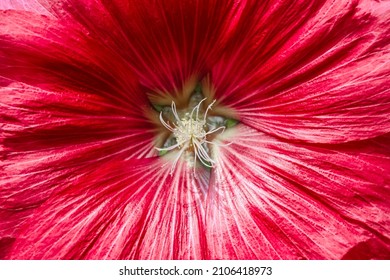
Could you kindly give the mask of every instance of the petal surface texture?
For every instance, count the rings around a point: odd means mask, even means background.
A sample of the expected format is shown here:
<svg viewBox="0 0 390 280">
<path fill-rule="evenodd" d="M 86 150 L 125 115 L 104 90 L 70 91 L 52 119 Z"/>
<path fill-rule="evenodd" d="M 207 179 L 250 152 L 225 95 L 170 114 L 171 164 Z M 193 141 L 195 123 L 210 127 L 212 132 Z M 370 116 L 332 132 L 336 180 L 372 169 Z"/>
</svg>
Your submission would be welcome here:
<svg viewBox="0 0 390 280">
<path fill-rule="evenodd" d="M 34 0 L 2 0 L 0 3 L 0 10 L 14 10 L 29 11 L 34 12 L 40 14 L 44 14 L 48 15 L 50 14 L 48 10 L 45 7 L 44 3 L 41 3 L 44 1 Z"/>
<path fill-rule="evenodd" d="M 117 163 L 113 161 L 100 167 L 98 172 L 82 178 L 73 185 L 66 186 L 62 191 L 53 196 L 32 215 L 31 221 L 22 232 L 14 247 L 11 255 L 15 258 L 62 259 L 78 259 L 82 258 L 93 259 L 197 259 L 205 258 L 205 241 L 202 237 L 202 205 L 198 203 L 203 194 L 196 188 L 202 184 L 192 178 L 192 170 L 186 170 L 173 177 L 169 176 L 167 170 L 170 166 L 161 167 L 162 163 L 158 160 L 152 158 L 144 160 L 132 160 L 127 162 Z M 35 223 L 34 230 L 29 226 Z"/>
<path fill-rule="evenodd" d="M 215 207 L 210 206 L 208 221 L 208 231 L 213 258 L 222 258 L 227 255 L 238 259 L 276 259 L 280 258 L 297 259 L 339 259 L 351 247 L 372 235 L 388 243 L 389 233 L 389 175 L 383 176 L 390 166 L 389 141 L 388 137 L 370 142 L 362 142 L 358 144 L 331 145 L 291 144 L 240 124 L 233 144 L 216 151 L 220 164 L 216 168 L 214 177 Z"/>
<path fill-rule="evenodd" d="M 367 0 L 260 1 L 94 0 L 1 0 L 0 5 L 0 259 L 389 259 L 390 253 L 390 2 Z M 211 122 L 221 115 L 227 127 L 200 138 L 208 141 L 209 147 L 195 152 L 210 160 L 210 168 L 188 156 L 195 148 L 170 149 L 164 156 L 155 149 L 170 146 L 169 127 L 174 123 L 164 116 L 165 128 L 158 118 L 176 105 L 180 113 L 200 91 L 204 98 Z"/>
<path fill-rule="evenodd" d="M 390 62 L 389 41 L 389 4 L 367 6 L 357 1 L 311 1 L 308 5 L 307 1 L 271 1 L 265 2 L 262 12 L 247 6 L 247 15 L 242 17 L 242 27 L 237 29 L 248 29 L 248 25 L 252 27 L 250 34 L 239 33 L 224 58 L 214 70 L 216 84 L 216 96 L 237 110 L 241 120 L 252 127 L 283 138 L 316 143 L 337 143 L 371 138 L 390 131 L 390 92 L 389 66 Z M 242 48 L 252 51 L 242 51 L 234 45 L 237 40 L 244 41 Z M 377 9 L 388 11 L 386 16 L 376 16 Z"/>
</svg>

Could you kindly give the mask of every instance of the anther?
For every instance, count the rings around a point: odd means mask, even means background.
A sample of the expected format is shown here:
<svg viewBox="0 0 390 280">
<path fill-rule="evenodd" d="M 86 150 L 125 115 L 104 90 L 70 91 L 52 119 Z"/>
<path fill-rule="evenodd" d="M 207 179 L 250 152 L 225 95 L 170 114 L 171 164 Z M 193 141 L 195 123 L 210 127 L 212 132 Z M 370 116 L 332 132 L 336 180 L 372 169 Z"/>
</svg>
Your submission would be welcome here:
<svg viewBox="0 0 390 280">
<path fill-rule="evenodd" d="M 211 110 L 215 100 L 210 104 L 208 106 L 203 116 L 200 116 L 200 108 L 202 104 L 207 98 L 203 98 L 192 110 L 190 114 L 186 113 L 184 117 L 180 118 L 175 104 L 173 101 L 171 106 L 174 122 L 171 124 L 166 122 L 163 117 L 162 112 L 160 112 L 160 120 L 164 127 L 173 133 L 177 143 L 163 148 L 155 148 L 159 151 L 171 151 L 177 149 L 179 150 L 171 168 L 171 174 L 172 174 L 178 161 L 185 151 L 191 151 L 194 155 L 194 171 L 197 160 L 198 160 L 205 166 L 211 168 L 217 163 L 210 157 L 209 152 L 208 144 L 214 144 L 206 138 L 216 132 L 223 133 L 225 129 L 225 126 L 220 126 L 208 131 L 207 119 L 207 115 L 210 109 Z"/>
</svg>

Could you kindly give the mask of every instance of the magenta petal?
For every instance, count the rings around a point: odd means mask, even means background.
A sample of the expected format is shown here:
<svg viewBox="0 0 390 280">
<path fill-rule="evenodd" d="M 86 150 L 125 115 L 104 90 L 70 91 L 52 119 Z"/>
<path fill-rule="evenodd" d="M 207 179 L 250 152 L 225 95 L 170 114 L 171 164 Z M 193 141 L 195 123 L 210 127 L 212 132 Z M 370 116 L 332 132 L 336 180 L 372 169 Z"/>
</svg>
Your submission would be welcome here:
<svg viewBox="0 0 390 280">
<path fill-rule="evenodd" d="M 5 259 L 5 258 L 9 252 L 9 250 L 11 247 L 14 241 L 14 239 L 9 237 L 4 237 L 6 238 L 0 238 L 0 259 Z"/>
<path fill-rule="evenodd" d="M 164 1 L 142 0 L 128 1 L 116 0 L 112 1 L 98 0 L 65 0 L 51 5 L 51 12 L 68 21 L 77 21 L 95 38 L 105 38 L 105 44 L 115 45 L 118 53 L 128 62 L 130 67 L 138 74 L 140 83 L 151 90 L 168 91 L 182 87 L 186 80 L 193 76 L 203 77 L 219 56 L 230 35 L 230 30 L 236 21 L 236 16 L 239 12 L 241 3 L 236 3 L 232 1 L 182 1 L 170 0 Z"/>
<path fill-rule="evenodd" d="M 390 210 L 390 171 L 389 137 L 376 141 L 336 146 L 290 144 L 241 125 L 237 129 L 237 135 L 232 140 L 233 144 L 216 151 L 219 162 L 214 175 L 215 204 L 211 205 L 207 225 L 208 237 L 212 258 L 299 259 L 339 259 L 353 247 L 372 237 L 377 237 L 390 246 L 390 219 L 388 214 Z"/>
<path fill-rule="evenodd" d="M 0 62 L 2 66 L 0 70 L 0 75 L 10 80 L 24 83 L 50 91 L 59 91 L 88 92 L 108 98 L 112 102 L 132 108 L 147 104 L 145 94 L 139 94 L 139 87 L 137 83 L 137 79 L 128 64 L 118 53 L 119 46 L 111 46 L 89 35 L 88 31 L 75 22 L 59 20 L 42 15 L 38 15 L 23 11 L 1 11 L 0 16 Z"/>
<path fill-rule="evenodd" d="M 47 9 L 42 4 L 40 0 L 1 0 L 0 3 L 0 10 L 5 10 L 9 9 L 16 10 L 21 10 L 34 12 L 40 14 L 44 14 L 48 15 L 49 13 Z"/>
<path fill-rule="evenodd" d="M 343 257 L 342 259 L 351 260 L 367 260 L 371 259 L 378 260 L 390 260 L 390 245 L 376 238 L 372 238 L 368 240 L 360 243 L 359 243 L 348 251 Z"/>
<path fill-rule="evenodd" d="M 92 174 L 81 177 L 53 196 L 41 207 L 36 210 L 25 226 L 8 257 L 14 259 L 152 259 L 174 259 L 205 258 L 205 240 L 201 238 L 202 232 L 202 208 L 199 189 L 191 184 L 192 170 L 173 177 L 166 174 L 170 167 L 166 165 L 161 168 L 162 160 L 148 159 L 117 162 L 112 161 L 102 166 Z"/>
<path fill-rule="evenodd" d="M 3 2 L 0 19 L 0 258 L 17 259 L 316 259 L 387 258 L 390 245 L 390 122 L 389 5 L 383 1 L 303 1 L 176 1 L 69 0 L 39 1 L 51 15 L 40 14 L 34 1 Z M 191 92 L 199 81 L 206 97 L 216 97 L 216 105 L 210 113 L 236 117 L 242 123 L 219 134 L 208 150 L 216 165 L 210 170 L 203 168 L 188 169 L 187 160 L 179 161 L 171 176 L 172 152 L 156 159 L 154 146 L 163 143 L 161 129 L 154 121 L 157 115 L 147 98 L 157 93 L 168 101 Z M 219 146 L 221 138 L 230 144 Z"/>
<path fill-rule="evenodd" d="M 390 86 L 390 62 L 389 43 L 390 31 L 388 27 L 390 8 L 385 2 L 378 3 L 366 1 L 360 4 L 356 1 L 310 1 L 275 1 L 275 6 L 259 10 L 257 19 L 248 8 L 249 22 L 243 21 L 243 26 L 250 25 L 252 33 L 238 36 L 245 36 L 241 48 L 231 47 L 230 53 L 213 69 L 213 77 L 216 82 L 216 96 L 230 107 L 235 109 L 241 121 L 257 129 L 283 138 L 318 143 L 336 143 L 367 139 L 390 132 L 390 94 L 388 90 Z"/>
<path fill-rule="evenodd" d="M 15 238 L 26 218 L 52 195 L 63 188 L 82 174 L 88 174 L 105 162 L 116 159 L 147 157 L 155 153 L 153 144 L 154 128 L 148 119 L 142 114 L 142 108 L 131 109 L 112 104 L 110 100 L 92 94 L 68 91 L 58 92 L 52 92 L 18 83 L 13 83 L 7 80 L 0 79 L 5 86 L 0 88 L 0 121 L 1 125 L 0 148 L 0 238 Z"/>
</svg>

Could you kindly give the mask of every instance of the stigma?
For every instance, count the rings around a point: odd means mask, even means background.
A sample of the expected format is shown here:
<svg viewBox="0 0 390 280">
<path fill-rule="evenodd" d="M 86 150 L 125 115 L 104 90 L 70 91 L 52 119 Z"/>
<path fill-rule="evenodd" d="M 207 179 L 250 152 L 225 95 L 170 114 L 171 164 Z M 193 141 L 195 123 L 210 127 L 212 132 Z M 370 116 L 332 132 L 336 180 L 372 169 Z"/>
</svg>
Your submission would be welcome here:
<svg viewBox="0 0 390 280">
<path fill-rule="evenodd" d="M 211 125 L 207 123 L 208 119 L 207 115 L 214 105 L 215 101 L 208 105 L 204 112 L 201 107 L 206 98 L 203 98 L 191 111 L 180 114 L 177 110 L 175 102 L 172 100 L 171 109 L 171 113 L 172 117 L 170 121 L 166 121 L 163 116 L 163 111 L 160 112 L 160 120 L 163 126 L 171 132 L 170 140 L 166 142 L 162 148 L 155 148 L 161 153 L 165 153 L 176 150 L 177 154 L 172 165 L 170 172 L 172 174 L 174 171 L 177 163 L 181 158 L 185 158 L 190 165 L 193 166 L 195 173 L 195 167 L 198 162 L 205 167 L 212 168 L 216 165 L 210 154 L 210 145 L 213 144 L 212 139 L 212 135 L 215 133 L 223 133 L 225 129 L 225 126 Z M 182 157 L 185 153 L 186 157 Z"/>
</svg>

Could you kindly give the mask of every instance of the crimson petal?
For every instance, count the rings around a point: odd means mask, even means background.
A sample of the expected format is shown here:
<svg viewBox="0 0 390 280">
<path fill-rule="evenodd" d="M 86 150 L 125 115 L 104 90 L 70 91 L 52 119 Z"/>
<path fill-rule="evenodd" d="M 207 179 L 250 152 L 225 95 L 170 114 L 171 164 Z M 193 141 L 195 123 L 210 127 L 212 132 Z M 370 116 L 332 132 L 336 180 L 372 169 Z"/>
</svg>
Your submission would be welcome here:
<svg viewBox="0 0 390 280">
<path fill-rule="evenodd" d="M 206 258 L 205 241 L 202 237 L 202 194 L 199 190 L 202 185 L 198 179 L 193 178 L 192 170 L 178 173 L 173 177 L 168 174 L 170 167 L 160 159 L 151 158 L 142 160 L 112 161 L 102 166 L 92 174 L 81 177 L 53 196 L 40 208 L 35 211 L 17 240 L 9 257 L 16 259 L 161 259 L 172 259 Z M 178 168 L 185 168 L 182 163 Z"/>
<path fill-rule="evenodd" d="M 89 36 L 88 32 L 75 22 L 62 22 L 54 18 L 23 11 L 0 11 L 0 76 L 10 80 L 25 83 L 49 91 L 64 91 L 87 92 L 106 97 L 110 102 L 137 109 L 141 105 L 145 106 L 148 102 L 144 94 L 140 94 L 136 78 L 124 59 L 119 56 L 117 50 Z M 24 19 L 28 17 L 28 22 Z"/>
<path fill-rule="evenodd" d="M 216 95 L 218 99 L 237 111 L 241 121 L 255 128 L 286 139 L 300 140 L 319 143 L 336 143 L 368 139 L 390 131 L 390 81 L 389 24 L 390 6 L 384 2 L 377 3 L 370 1 L 360 2 L 356 1 L 275 1 L 274 6 L 268 8 L 266 3 L 259 4 L 258 9 L 245 9 L 246 14 L 238 30 L 249 30 L 250 34 L 238 34 L 224 58 L 213 68 L 213 78 L 216 84 Z M 235 44 L 236 40 L 242 42 L 239 49 Z"/>
<path fill-rule="evenodd" d="M 105 162 L 115 159 L 121 159 L 151 156 L 154 152 L 152 139 L 154 135 L 152 124 L 142 114 L 137 116 L 137 110 L 129 111 L 125 108 L 112 104 L 106 99 L 89 93 L 59 92 L 45 91 L 41 89 L 23 84 L 1 79 L 7 86 L 0 88 L 0 121 L 1 125 L 0 148 L 0 238 L 15 238 L 26 218 L 52 195 L 81 174 L 89 173 Z"/>
<path fill-rule="evenodd" d="M 5 10 L 9 9 L 16 10 L 20 10 L 31 11 L 40 14 L 49 14 L 48 10 L 42 5 L 41 1 L 37 0 L 2 0 L 0 3 L 0 10 Z"/>
<path fill-rule="evenodd" d="M 206 226 L 212 258 L 267 259 L 283 258 L 288 259 L 339 259 L 357 244 L 375 237 L 390 246 L 390 219 L 388 214 L 390 210 L 390 171 L 389 136 L 381 139 L 337 146 L 298 144 L 291 144 L 239 124 L 231 145 L 219 148 L 214 152 L 220 163 L 216 166 L 214 178 L 215 202 L 210 208 Z"/>
<path fill-rule="evenodd" d="M 369 1 L 273 1 L 224 1 L 165 1 L 163 7 L 154 1 L 131 2 L 96 0 L 52 1 L 46 8 L 56 18 L 25 11 L 0 11 L 0 117 L 2 129 L 0 137 L 0 250 L 9 258 L 137 258 L 141 259 L 240 258 L 286 258 L 331 259 L 368 257 L 361 252 L 368 248 L 370 257 L 386 256 L 390 239 L 389 202 L 389 177 L 390 171 L 389 134 L 370 140 L 389 131 L 389 56 L 388 3 Z M 154 130 L 145 115 L 146 98 L 144 86 L 161 94 L 176 93 L 191 76 L 202 77 L 209 73 L 219 102 L 234 109 L 244 124 L 237 127 L 232 145 L 215 147 L 214 154 L 218 164 L 213 172 L 212 183 L 207 187 L 208 171 L 197 172 L 197 177 L 180 162 L 172 178 L 168 175 L 170 167 L 160 159 L 138 159 L 152 157 Z"/>
<path fill-rule="evenodd" d="M 373 238 L 366 241 L 359 243 L 348 251 L 343 257 L 342 259 L 353 260 L 379 259 L 388 260 L 390 259 L 390 246 L 384 242 L 377 238 Z"/>
<path fill-rule="evenodd" d="M 150 90 L 166 94 L 182 88 L 185 82 L 193 76 L 200 78 L 205 75 L 220 54 L 230 36 L 230 30 L 234 27 L 241 4 L 234 1 L 180 1 L 170 0 L 161 2 L 150 0 L 123 1 L 119 0 L 66 0 L 64 1 L 52 1 L 48 7 L 56 15 L 69 21 L 77 21 L 93 36 L 99 40 L 104 37 L 105 43 L 114 46 L 117 52 L 128 61 L 130 67 L 137 73 L 140 83 Z"/>
</svg>

